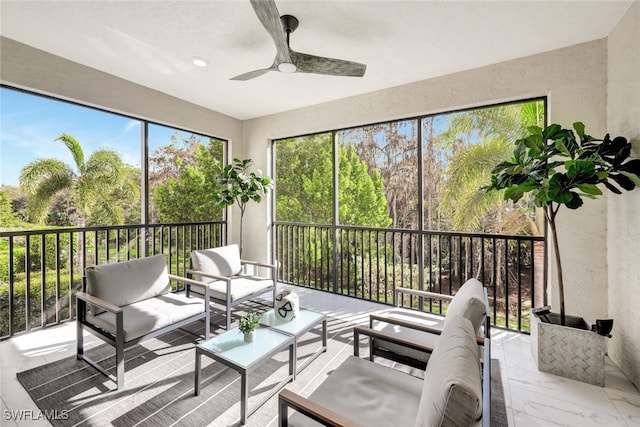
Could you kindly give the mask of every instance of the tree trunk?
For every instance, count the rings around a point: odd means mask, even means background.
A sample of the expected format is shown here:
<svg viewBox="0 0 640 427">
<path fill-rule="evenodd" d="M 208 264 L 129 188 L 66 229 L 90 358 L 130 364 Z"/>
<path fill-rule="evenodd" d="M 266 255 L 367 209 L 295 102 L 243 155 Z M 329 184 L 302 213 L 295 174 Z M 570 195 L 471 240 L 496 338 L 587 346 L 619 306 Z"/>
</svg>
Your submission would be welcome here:
<svg viewBox="0 0 640 427">
<path fill-rule="evenodd" d="M 566 321 L 565 314 L 565 301 L 564 297 L 563 274 L 558 240 L 555 220 L 556 212 L 553 211 L 552 206 L 547 206 L 545 212 L 551 231 L 554 248 L 557 271 L 558 286 L 560 306 L 561 325 L 565 325 Z"/>
</svg>

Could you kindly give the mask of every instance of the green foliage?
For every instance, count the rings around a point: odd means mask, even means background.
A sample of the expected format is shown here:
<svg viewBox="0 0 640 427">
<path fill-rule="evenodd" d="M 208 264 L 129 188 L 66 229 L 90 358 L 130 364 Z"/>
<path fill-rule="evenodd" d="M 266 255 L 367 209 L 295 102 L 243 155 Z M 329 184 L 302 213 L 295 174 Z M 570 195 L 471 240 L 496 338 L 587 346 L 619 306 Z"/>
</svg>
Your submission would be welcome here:
<svg viewBox="0 0 640 427">
<path fill-rule="evenodd" d="M 583 205 L 583 197 L 595 198 L 603 194 L 597 186 L 601 184 L 614 193 L 621 194 L 620 188 L 629 191 L 634 189 L 640 182 L 640 159 L 628 160 L 631 150 L 631 144 L 623 137 L 610 138 L 608 134 L 602 140 L 598 140 L 584 133 L 584 125 L 579 122 L 574 124 L 575 133 L 556 124 L 543 129 L 539 127 L 531 127 L 529 135 L 516 141 L 513 157 L 495 167 L 487 190 L 505 190 L 503 198 L 517 201 L 527 193 L 532 193 L 536 205 L 543 208 L 552 207 L 551 215 L 555 216 L 557 205 L 564 205 L 570 209 L 576 209 Z"/>
<path fill-rule="evenodd" d="M 383 191 L 383 182 L 379 172 L 375 170 L 370 173 L 366 164 L 360 160 L 353 144 L 341 145 L 339 149 L 339 216 L 341 224 L 352 225 L 360 225 L 370 227 L 386 227 L 390 225 L 392 220 L 387 213 L 387 201 Z"/>
<path fill-rule="evenodd" d="M 241 317 L 238 328 L 240 331 L 246 334 L 250 333 L 260 326 L 260 321 L 261 317 L 258 313 L 250 312 Z"/>
<path fill-rule="evenodd" d="M 178 174 L 176 178 L 169 177 L 165 182 L 154 189 L 153 203 L 159 212 L 160 221 L 165 222 L 210 221 L 222 218 L 222 210 L 211 195 L 211 189 L 217 185 L 216 178 L 221 172 L 220 158 L 221 154 L 217 148 L 213 146 L 207 147 L 199 144 L 195 149 L 194 158 L 194 165 L 181 159 L 177 160 Z"/>
<path fill-rule="evenodd" d="M 583 205 L 583 197 L 596 198 L 603 194 L 598 185 L 602 185 L 614 193 L 621 194 L 621 189 L 629 191 L 640 185 L 640 159 L 628 160 L 631 152 L 631 144 L 623 137 L 610 138 L 608 133 L 601 141 L 586 134 L 584 124 L 576 121 L 573 126 L 575 132 L 554 123 L 544 129 L 536 126 L 529 128 L 529 135 L 516 141 L 513 157 L 499 164 L 494 168 L 489 185 L 485 187 L 487 191 L 504 190 L 504 198 L 518 201 L 527 193 L 531 194 L 536 205 L 543 208 L 551 231 L 557 268 L 561 323 L 565 325 L 565 306 L 562 267 L 555 221 L 559 208 L 563 205 L 570 209 L 576 209 Z"/>
<path fill-rule="evenodd" d="M 8 227 L 13 225 L 17 222 L 17 218 L 15 216 L 13 212 L 12 204 L 8 194 L 5 190 L 0 190 L 0 227 Z"/>
<path fill-rule="evenodd" d="M 229 207 L 237 203 L 241 211 L 240 224 L 240 252 L 242 255 L 243 227 L 243 220 L 246 206 L 249 201 L 260 203 L 263 197 L 274 184 L 269 176 L 262 176 L 262 172 L 258 170 L 254 172 L 247 172 L 252 163 L 251 159 L 242 160 L 234 158 L 233 164 L 226 165 L 216 180 L 217 184 L 214 191 L 213 196 L 214 201 L 222 208 Z"/>
<path fill-rule="evenodd" d="M 55 196 L 65 192 L 68 196 L 69 212 L 74 211 L 78 226 L 85 226 L 85 220 L 98 212 L 102 214 L 103 224 L 114 224 L 122 221 L 122 208 L 117 197 L 122 194 L 116 190 L 122 189 L 123 183 L 129 183 L 122 180 L 124 165 L 118 153 L 111 150 L 96 150 L 85 162 L 85 155 L 79 142 L 69 134 L 63 133 L 55 140 L 64 144 L 72 154 L 75 163 L 72 167 L 57 159 L 49 158 L 37 159 L 27 164 L 21 171 L 19 181 L 22 190 L 29 195 L 28 206 L 29 217 L 35 222 L 42 222 L 45 218 L 49 207 Z"/>
</svg>

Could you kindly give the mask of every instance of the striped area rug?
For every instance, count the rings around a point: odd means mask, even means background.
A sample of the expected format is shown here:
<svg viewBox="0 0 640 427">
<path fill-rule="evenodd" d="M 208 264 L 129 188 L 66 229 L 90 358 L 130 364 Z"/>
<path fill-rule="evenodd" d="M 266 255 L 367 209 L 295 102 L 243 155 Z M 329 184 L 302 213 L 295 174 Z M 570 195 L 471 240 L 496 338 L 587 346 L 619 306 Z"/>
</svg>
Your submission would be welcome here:
<svg viewBox="0 0 640 427">
<path fill-rule="evenodd" d="M 194 374 L 195 358 L 194 345 L 202 341 L 192 334 L 178 330 L 145 342 L 125 351 L 125 387 L 121 390 L 115 390 L 115 384 L 84 362 L 71 357 L 17 374 L 18 379 L 41 410 L 58 416 L 50 422 L 56 426 L 204 426 L 208 425 L 221 426 L 237 425 L 240 414 L 240 375 L 207 357 L 202 358 L 202 383 L 200 396 L 194 396 Z M 307 395 L 325 379 L 326 375 L 352 353 L 353 323 L 328 317 L 328 349 L 296 377 L 296 381 L 288 384 L 287 388 Z M 284 350 L 255 371 L 249 374 L 250 404 L 257 401 L 288 373 L 288 350 Z M 273 396 L 249 418 L 246 425 L 251 426 L 277 425 L 277 396 Z M 301 338 L 298 343 L 298 360 L 302 360 L 321 346 L 320 326 Z M 85 352 L 108 369 L 115 363 L 113 347 L 101 343 Z M 205 325 L 200 322 L 192 324 L 193 332 L 201 332 Z"/>
</svg>

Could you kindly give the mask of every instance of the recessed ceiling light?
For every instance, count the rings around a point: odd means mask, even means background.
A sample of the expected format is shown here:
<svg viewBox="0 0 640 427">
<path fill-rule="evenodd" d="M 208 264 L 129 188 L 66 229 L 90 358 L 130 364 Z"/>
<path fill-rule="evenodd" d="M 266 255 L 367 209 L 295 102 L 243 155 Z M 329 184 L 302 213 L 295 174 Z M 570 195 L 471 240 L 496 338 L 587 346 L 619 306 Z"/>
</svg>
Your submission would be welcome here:
<svg viewBox="0 0 640 427">
<path fill-rule="evenodd" d="M 205 58 L 199 57 L 193 57 L 192 59 L 192 63 L 196 66 L 201 67 L 205 67 L 207 66 L 209 62 Z"/>
</svg>

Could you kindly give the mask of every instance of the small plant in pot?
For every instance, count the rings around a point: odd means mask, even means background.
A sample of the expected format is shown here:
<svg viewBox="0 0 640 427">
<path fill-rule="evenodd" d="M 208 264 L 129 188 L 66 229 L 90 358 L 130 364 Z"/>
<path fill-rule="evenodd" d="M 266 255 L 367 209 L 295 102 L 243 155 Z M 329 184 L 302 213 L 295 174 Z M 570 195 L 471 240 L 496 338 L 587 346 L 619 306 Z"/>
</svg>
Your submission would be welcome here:
<svg viewBox="0 0 640 427">
<path fill-rule="evenodd" d="M 244 334 L 244 342 L 253 342 L 255 335 L 255 329 L 259 327 L 260 325 L 261 316 L 256 313 L 248 313 L 240 318 L 238 329 Z"/>
<path fill-rule="evenodd" d="M 514 154 L 512 158 L 497 165 L 492 172 L 491 184 L 484 188 L 488 191 L 504 190 L 504 198 L 517 201 L 529 193 L 535 205 L 543 209 L 550 233 L 554 250 L 560 306 L 558 314 L 549 313 L 546 320 L 569 326 L 587 326 L 581 318 L 568 317 L 565 312 L 565 293 L 556 219 L 561 207 L 565 206 L 572 211 L 583 206 L 583 198 L 597 198 L 603 194 L 603 188 L 620 195 L 623 190 L 630 191 L 640 185 L 640 160 L 636 159 L 630 160 L 631 144 L 626 138 L 618 136 L 612 139 L 608 134 L 600 140 L 586 134 L 584 124 L 580 122 L 575 122 L 572 129 L 565 129 L 555 123 L 543 129 L 536 126 L 529 128 L 529 134 L 515 142 Z M 532 351 L 534 344 L 534 330 L 536 326 L 532 318 Z M 567 356 L 568 363 L 575 366 L 573 356 Z M 604 361 L 604 342 L 602 348 L 602 366 Z M 604 385 L 604 377 L 602 371 L 602 385 Z M 541 371 L 540 362 L 536 360 Z"/>
</svg>

